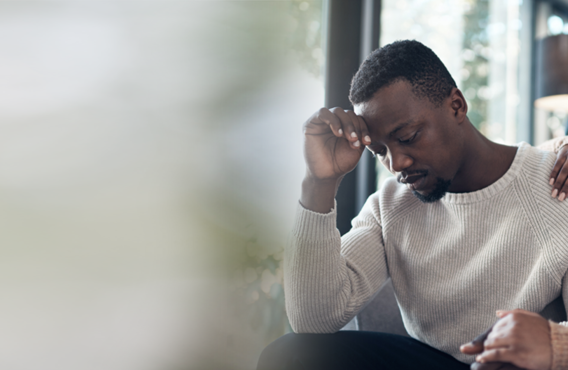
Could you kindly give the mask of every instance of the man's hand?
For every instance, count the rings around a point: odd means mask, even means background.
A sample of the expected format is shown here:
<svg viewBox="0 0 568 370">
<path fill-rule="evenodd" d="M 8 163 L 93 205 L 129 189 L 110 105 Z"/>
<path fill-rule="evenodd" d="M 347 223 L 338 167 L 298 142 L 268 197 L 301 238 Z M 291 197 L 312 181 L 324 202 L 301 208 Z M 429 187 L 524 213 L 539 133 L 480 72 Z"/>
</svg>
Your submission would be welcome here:
<svg viewBox="0 0 568 370">
<path fill-rule="evenodd" d="M 303 126 L 304 138 L 304 154 L 309 173 L 316 180 L 337 180 L 355 168 L 366 145 L 370 144 L 370 139 L 366 125 L 362 117 L 358 116 L 352 111 L 336 108 L 330 109 L 322 108 L 311 117 Z"/>
<path fill-rule="evenodd" d="M 558 200 L 563 201 L 568 195 L 568 181 L 566 181 L 568 178 L 568 146 L 564 146 L 560 148 L 557 154 L 557 158 L 550 176 L 550 183 L 553 187 L 551 196 L 554 198 L 558 196 Z"/>
<path fill-rule="evenodd" d="M 523 369 L 538 370 L 549 370 L 552 362 L 552 352 L 549 326 L 547 320 L 532 312 L 517 309 L 510 311 L 498 311 L 497 314 L 500 319 L 494 325 L 483 342 L 483 346 L 474 342 L 463 345 L 460 349 L 463 353 L 470 354 L 480 353 L 476 358 L 475 368 L 472 364 L 472 369 L 493 369 L 493 367 L 482 367 L 482 365 L 498 366 L 494 369 L 501 369 L 502 364 L 493 364 L 496 362 L 509 363 Z"/>
<path fill-rule="evenodd" d="M 316 212 L 327 213 L 332 208 L 336 191 L 343 176 L 355 168 L 365 148 L 371 141 L 366 124 L 362 117 L 358 116 L 353 112 L 339 108 L 328 109 L 322 108 L 311 117 L 303 126 L 304 137 L 304 154 L 307 168 L 307 172 L 303 184 L 300 202 L 306 208 Z"/>
</svg>

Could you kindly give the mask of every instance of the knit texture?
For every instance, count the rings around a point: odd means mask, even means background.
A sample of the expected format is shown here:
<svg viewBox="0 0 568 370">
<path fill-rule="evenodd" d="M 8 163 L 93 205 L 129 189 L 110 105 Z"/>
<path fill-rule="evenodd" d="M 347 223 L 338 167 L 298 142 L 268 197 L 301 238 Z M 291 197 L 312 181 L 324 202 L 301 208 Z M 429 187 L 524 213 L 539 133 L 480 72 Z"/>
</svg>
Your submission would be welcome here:
<svg viewBox="0 0 568 370">
<path fill-rule="evenodd" d="M 568 369 L 568 327 L 563 323 L 559 324 L 549 321 L 551 336 L 552 349 L 553 354 L 551 370 L 563 370 Z"/>
<path fill-rule="evenodd" d="M 336 213 L 318 214 L 299 206 L 290 244 L 285 254 L 285 287 L 287 312 L 294 331 L 300 333 L 330 333 L 338 331 L 359 312 L 390 276 L 406 329 L 411 336 L 451 355 L 463 362 L 472 363 L 475 357 L 459 353 L 459 346 L 472 340 L 495 322 L 495 310 L 521 309 L 538 312 L 560 295 L 568 263 L 567 233 L 568 202 L 560 202 L 550 196 L 549 175 L 556 157 L 554 153 L 546 152 L 522 143 L 508 171 L 497 181 L 484 189 L 469 193 L 449 193 L 440 201 L 423 204 L 404 186 L 391 179 L 376 193 L 369 197 L 362 211 L 353 221 L 353 229 L 341 238 L 335 225 Z"/>
<path fill-rule="evenodd" d="M 551 370 L 563 370 L 568 369 L 568 327 L 549 321 L 550 329 L 550 340 L 552 344 L 552 365 Z"/>
</svg>

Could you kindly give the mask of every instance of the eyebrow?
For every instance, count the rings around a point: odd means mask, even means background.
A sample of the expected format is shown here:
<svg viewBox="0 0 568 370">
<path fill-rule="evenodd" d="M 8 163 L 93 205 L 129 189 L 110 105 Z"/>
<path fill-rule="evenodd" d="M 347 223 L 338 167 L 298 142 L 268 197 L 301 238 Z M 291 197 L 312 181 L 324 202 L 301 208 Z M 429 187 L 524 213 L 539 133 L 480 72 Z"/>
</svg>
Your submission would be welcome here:
<svg viewBox="0 0 568 370">
<path fill-rule="evenodd" d="M 404 128 L 413 123 L 413 121 L 408 121 L 406 122 L 401 124 L 397 126 L 394 130 L 390 132 L 389 137 L 390 137 L 394 136 L 397 132 Z"/>
<path fill-rule="evenodd" d="M 389 137 L 393 137 L 397 132 L 410 125 L 414 123 L 414 121 L 410 120 L 412 121 L 409 121 L 402 123 L 389 133 Z M 374 146 L 378 144 L 379 143 L 375 142 L 373 142 L 369 145 Z"/>
</svg>

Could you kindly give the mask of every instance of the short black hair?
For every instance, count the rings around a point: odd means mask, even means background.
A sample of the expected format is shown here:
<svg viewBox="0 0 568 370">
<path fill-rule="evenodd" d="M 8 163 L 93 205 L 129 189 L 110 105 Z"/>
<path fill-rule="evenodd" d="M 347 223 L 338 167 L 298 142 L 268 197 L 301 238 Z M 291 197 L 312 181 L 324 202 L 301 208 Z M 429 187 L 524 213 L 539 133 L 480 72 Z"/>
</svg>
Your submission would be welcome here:
<svg viewBox="0 0 568 370">
<path fill-rule="evenodd" d="M 369 101 L 378 90 L 400 80 L 406 80 L 411 84 L 413 92 L 420 98 L 427 98 L 436 106 L 440 106 L 444 99 L 450 95 L 452 88 L 457 87 L 455 82 L 442 62 L 432 50 L 416 40 L 403 40 L 391 43 L 372 52 L 362 64 L 352 80 L 349 96 L 350 101 L 354 105 Z"/>
</svg>

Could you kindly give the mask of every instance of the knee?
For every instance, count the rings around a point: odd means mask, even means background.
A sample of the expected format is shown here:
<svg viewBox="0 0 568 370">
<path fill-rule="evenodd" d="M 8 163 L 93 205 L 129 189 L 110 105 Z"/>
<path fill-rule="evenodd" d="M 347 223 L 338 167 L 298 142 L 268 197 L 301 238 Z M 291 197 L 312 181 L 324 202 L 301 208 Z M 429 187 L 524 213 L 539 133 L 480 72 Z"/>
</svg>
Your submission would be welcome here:
<svg viewBox="0 0 568 370">
<path fill-rule="evenodd" d="M 293 333 L 287 334 L 279 338 L 266 347 L 262 353 L 259 360 L 257 370 L 292 369 L 330 369 L 334 368 L 332 364 L 342 351 L 343 345 L 345 343 L 346 333 L 340 333 L 331 334 L 297 334 Z"/>
<path fill-rule="evenodd" d="M 288 358 L 293 355 L 295 346 L 296 348 L 296 341 L 301 340 L 302 334 L 289 333 L 277 339 L 268 345 L 261 353 L 258 363 L 257 370 L 284 368 L 284 364 Z"/>
</svg>

